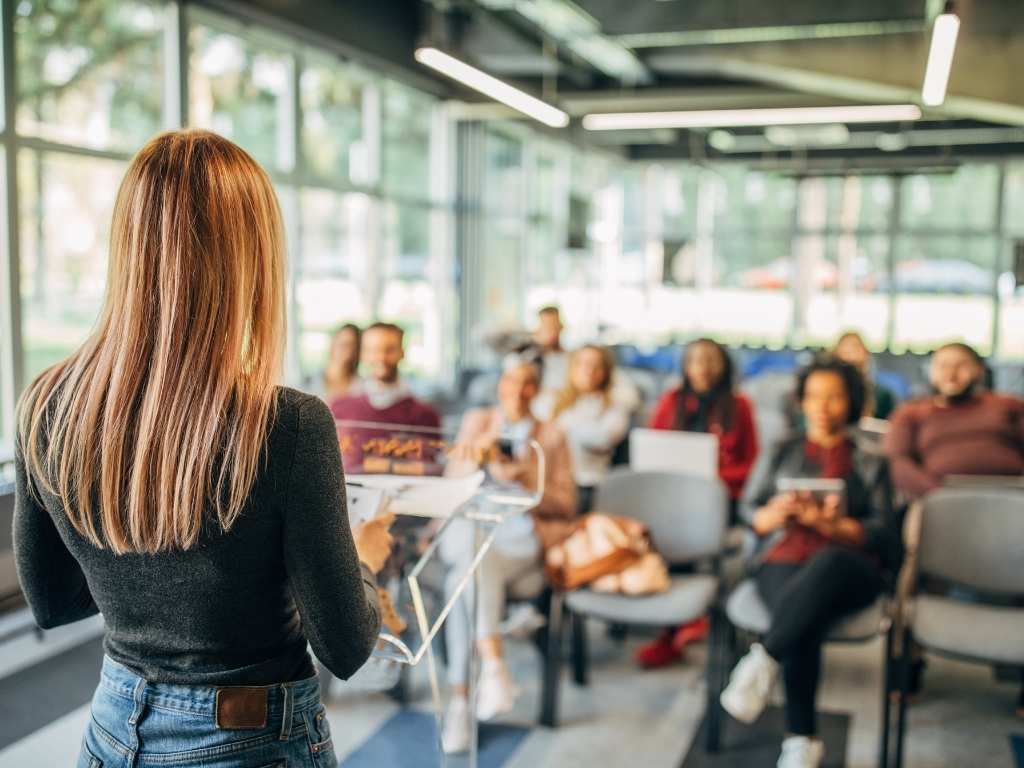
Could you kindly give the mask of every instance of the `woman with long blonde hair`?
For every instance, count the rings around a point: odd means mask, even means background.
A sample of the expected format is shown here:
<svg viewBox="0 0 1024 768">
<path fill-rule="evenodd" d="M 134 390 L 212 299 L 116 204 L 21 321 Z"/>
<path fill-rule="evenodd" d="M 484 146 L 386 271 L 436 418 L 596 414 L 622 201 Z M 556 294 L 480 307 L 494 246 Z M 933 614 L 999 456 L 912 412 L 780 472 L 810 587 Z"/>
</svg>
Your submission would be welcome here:
<svg viewBox="0 0 1024 768">
<path fill-rule="evenodd" d="M 564 387 L 555 397 L 551 418 L 567 435 L 572 455 L 573 470 L 577 486 L 580 514 L 590 511 L 596 487 L 608 473 L 615 449 L 628 433 L 631 416 L 638 406 L 631 387 L 615 387 L 615 362 L 610 348 L 588 343 L 570 355 L 567 378 Z"/>
<path fill-rule="evenodd" d="M 159 761 L 161 765 L 214 765 L 225 768 L 271 764 L 334 766 L 333 751 L 307 643 L 331 672 L 347 678 L 367 659 L 379 631 L 379 613 L 372 570 L 381 566 L 390 545 L 386 525 L 368 523 L 353 536 L 348 523 L 339 448 L 331 415 L 320 399 L 279 386 L 284 326 L 284 241 L 278 204 L 267 174 L 237 145 L 206 131 L 176 131 L 153 138 L 130 163 L 114 207 L 106 298 L 96 329 L 75 353 L 39 376 L 20 398 L 16 463 L 15 552 L 24 593 L 40 627 L 51 628 L 101 612 L 105 623 L 105 657 L 79 766 Z"/>
</svg>

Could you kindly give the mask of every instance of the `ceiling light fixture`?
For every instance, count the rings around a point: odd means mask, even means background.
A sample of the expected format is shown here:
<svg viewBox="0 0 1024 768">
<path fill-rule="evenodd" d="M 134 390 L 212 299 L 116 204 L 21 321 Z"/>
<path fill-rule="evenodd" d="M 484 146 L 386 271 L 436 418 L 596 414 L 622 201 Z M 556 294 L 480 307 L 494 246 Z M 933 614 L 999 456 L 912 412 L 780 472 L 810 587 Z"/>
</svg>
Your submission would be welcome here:
<svg viewBox="0 0 1024 768">
<path fill-rule="evenodd" d="M 433 47 L 423 47 L 416 50 L 414 56 L 417 61 L 453 79 L 546 125 L 556 128 L 566 127 L 569 122 L 568 114 L 539 99 Z"/>
<path fill-rule="evenodd" d="M 944 12 L 935 19 L 926 71 L 922 89 L 922 100 L 925 105 L 938 106 L 944 103 L 960 24 L 959 18 L 953 11 L 953 3 L 947 2 Z"/>
<path fill-rule="evenodd" d="M 770 108 L 665 112 L 595 113 L 586 115 L 582 122 L 584 128 L 591 131 L 606 130 L 669 128 L 710 128 L 779 125 L 805 125 L 829 123 L 873 123 L 920 120 L 921 111 L 915 104 L 892 105 L 862 105 L 826 107 Z"/>
</svg>

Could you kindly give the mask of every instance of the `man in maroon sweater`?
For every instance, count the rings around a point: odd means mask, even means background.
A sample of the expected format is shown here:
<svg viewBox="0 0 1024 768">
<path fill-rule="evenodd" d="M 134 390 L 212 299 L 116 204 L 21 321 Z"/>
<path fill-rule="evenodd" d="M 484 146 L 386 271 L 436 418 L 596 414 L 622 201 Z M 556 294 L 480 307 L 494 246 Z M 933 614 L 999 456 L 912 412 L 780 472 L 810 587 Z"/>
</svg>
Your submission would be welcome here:
<svg viewBox="0 0 1024 768">
<path fill-rule="evenodd" d="M 885 440 L 895 486 L 914 501 L 943 484 L 943 479 L 951 475 L 1024 475 L 1024 400 L 980 390 L 985 365 L 977 352 L 967 345 L 957 343 L 943 346 L 933 354 L 929 376 L 935 393 L 932 397 L 907 403 L 896 410 L 891 419 L 891 428 Z"/>
<path fill-rule="evenodd" d="M 404 332 L 399 326 L 388 323 L 377 323 L 364 330 L 362 338 L 361 360 L 367 379 L 358 392 L 331 402 L 331 411 L 339 424 L 338 429 L 345 473 L 375 472 L 400 473 L 415 475 L 437 473 L 437 459 L 443 449 L 440 443 L 440 416 L 433 407 L 416 399 L 400 379 L 399 365 L 404 357 Z M 421 431 L 369 427 L 368 422 L 425 429 Z"/>
</svg>

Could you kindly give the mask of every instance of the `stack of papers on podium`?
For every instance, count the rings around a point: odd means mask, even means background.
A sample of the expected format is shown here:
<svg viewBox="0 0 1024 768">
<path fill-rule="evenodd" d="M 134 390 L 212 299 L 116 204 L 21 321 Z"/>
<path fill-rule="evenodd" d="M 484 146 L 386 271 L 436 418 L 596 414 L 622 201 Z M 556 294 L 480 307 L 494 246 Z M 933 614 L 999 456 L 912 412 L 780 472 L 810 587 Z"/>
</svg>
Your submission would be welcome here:
<svg viewBox="0 0 1024 768">
<path fill-rule="evenodd" d="M 440 477 L 412 477 L 404 475 L 382 474 L 347 475 L 348 491 L 351 499 L 353 492 L 379 492 L 386 498 L 388 511 L 401 515 L 446 518 L 472 498 L 483 483 L 485 476 L 484 471 L 480 470 L 470 475 L 456 478 Z M 350 509 L 350 519 L 355 522 Z"/>
</svg>

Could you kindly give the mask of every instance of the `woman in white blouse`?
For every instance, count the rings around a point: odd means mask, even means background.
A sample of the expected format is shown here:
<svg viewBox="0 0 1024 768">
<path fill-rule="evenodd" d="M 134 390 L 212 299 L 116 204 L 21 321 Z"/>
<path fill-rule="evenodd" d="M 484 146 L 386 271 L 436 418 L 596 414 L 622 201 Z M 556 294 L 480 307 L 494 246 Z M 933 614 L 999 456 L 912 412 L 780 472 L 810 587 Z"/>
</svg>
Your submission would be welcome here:
<svg viewBox="0 0 1024 768">
<path fill-rule="evenodd" d="M 634 386 L 616 386 L 615 365 L 611 350 L 597 345 L 585 345 L 571 355 L 566 385 L 546 403 L 538 403 L 538 410 L 548 410 L 549 414 L 537 414 L 550 417 L 566 433 L 572 455 L 575 480 L 578 487 L 579 511 L 584 513 L 590 510 L 595 488 L 608 473 L 614 451 L 628 433 L 631 415 L 639 405 Z"/>
</svg>

